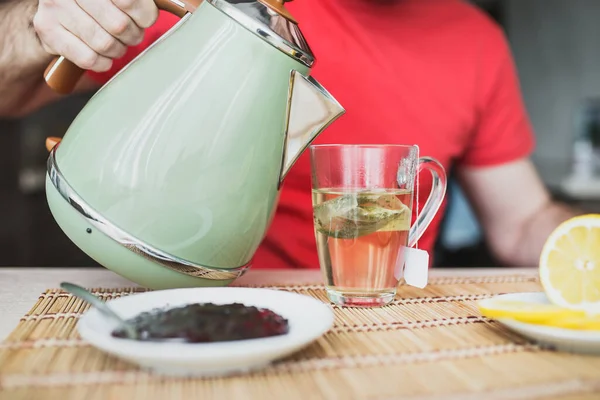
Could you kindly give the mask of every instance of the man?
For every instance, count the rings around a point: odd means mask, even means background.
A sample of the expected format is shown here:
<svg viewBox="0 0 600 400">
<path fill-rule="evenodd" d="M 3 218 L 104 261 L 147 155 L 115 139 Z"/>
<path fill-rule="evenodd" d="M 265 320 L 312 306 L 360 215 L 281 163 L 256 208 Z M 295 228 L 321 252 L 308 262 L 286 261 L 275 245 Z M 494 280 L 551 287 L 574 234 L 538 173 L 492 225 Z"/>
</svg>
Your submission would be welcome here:
<svg viewBox="0 0 600 400">
<path fill-rule="evenodd" d="M 348 111 L 319 137 L 318 143 L 386 143 L 419 144 L 421 155 L 436 157 L 448 169 L 455 168 L 460 181 L 476 210 L 491 248 L 498 259 L 509 265 L 536 265 L 543 244 L 550 232 L 562 221 L 574 215 L 574 211 L 552 201 L 528 158 L 534 147 L 534 138 L 520 95 L 517 77 L 508 46 L 500 28 L 474 7 L 459 0 L 300 0 L 285 4 L 298 21 L 317 58 L 313 74 Z M 24 115 L 58 98 L 42 83 L 41 76 L 51 54 L 61 54 L 90 71 L 81 82 L 78 90 L 97 88 L 173 25 L 177 18 L 157 10 L 150 0 L 40 0 L 38 10 L 33 0 L 3 2 L 0 12 L 0 115 L 13 116 Z M 309 159 L 305 153 L 287 176 L 273 224 L 255 258 L 254 265 L 261 267 L 318 268 L 312 226 Z M 431 252 L 443 210 L 442 208 L 419 243 L 419 247 Z M 430 190 L 430 178 L 421 175 L 420 209 Z"/>
</svg>

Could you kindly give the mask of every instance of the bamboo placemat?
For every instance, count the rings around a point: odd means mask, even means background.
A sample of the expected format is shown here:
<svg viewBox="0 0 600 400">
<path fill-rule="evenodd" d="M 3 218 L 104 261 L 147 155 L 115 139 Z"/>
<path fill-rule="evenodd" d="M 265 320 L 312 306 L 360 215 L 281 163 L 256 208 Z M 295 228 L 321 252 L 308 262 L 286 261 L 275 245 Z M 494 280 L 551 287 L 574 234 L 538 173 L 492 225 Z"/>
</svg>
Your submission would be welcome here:
<svg viewBox="0 0 600 400">
<path fill-rule="evenodd" d="M 600 357 L 569 354 L 543 349 L 480 315 L 475 301 L 501 293 L 542 290 L 535 275 L 500 276 L 432 279 L 424 290 L 401 285 L 397 298 L 392 305 L 376 309 L 335 308 L 336 320 L 332 330 L 306 349 L 259 372 L 223 378 L 187 379 L 157 377 L 99 351 L 82 341 L 76 331 L 77 318 L 88 308 L 81 301 L 58 289 L 46 290 L 0 347 L 0 399 L 111 399 L 115 398 L 148 400 L 159 399 L 277 399 L 285 397 L 293 399 L 450 399 L 454 400 L 489 399 L 550 399 L 555 400 L 600 399 Z M 322 285 L 309 283 L 295 286 L 267 286 L 309 295 L 327 301 Z M 127 295 L 143 289 L 109 289 L 95 288 L 94 292 L 106 299 Z"/>
</svg>

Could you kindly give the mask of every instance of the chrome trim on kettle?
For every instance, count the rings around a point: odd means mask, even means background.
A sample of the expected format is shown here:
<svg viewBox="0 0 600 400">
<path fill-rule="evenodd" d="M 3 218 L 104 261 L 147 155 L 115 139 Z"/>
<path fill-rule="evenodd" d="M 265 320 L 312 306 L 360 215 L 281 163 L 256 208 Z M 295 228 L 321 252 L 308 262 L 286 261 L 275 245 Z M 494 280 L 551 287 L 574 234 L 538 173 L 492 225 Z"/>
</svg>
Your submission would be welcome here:
<svg viewBox="0 0 600 400">
<path fill-rule="evenodd" d="M 250 2 L 242 0 L 205 0 L 219 10 L 235 20 L 248 30 L 284 53 L 310 68 L 314 64 L 315 58 L 297 25 L 278 14 L 273 12 L 266 6 L 258 1 Z"/>
<path fill-rule="evenodd" d="M 213 280 L 232 280 L 241 276 L 250 268 L 251 263 L 231 269 L 209 267 L 197 264 L 180 258 L 159 250 L 139 240 L 123 231 L 108 221 L 83 201 L 67 182 L 57 166 L 55 153 L 60 143 L 51 149 L 47 162 L 47 173 L 52 183 L 63 198 L 77 211 L 85 218 L 88 223 L 114 241 L 131 251 L 147 259 L 176 272 L 195 277 Z"/>
</svg>

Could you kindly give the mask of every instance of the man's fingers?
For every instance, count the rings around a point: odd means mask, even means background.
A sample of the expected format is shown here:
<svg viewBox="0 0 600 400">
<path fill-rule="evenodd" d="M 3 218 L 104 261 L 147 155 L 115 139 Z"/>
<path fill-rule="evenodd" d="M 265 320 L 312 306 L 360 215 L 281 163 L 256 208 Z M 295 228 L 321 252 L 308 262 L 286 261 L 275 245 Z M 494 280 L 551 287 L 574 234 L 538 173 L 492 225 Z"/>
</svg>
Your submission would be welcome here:
<svg viewBox="0 0 600 400">
<path fill-rule="evenodd" d="M 45 40 L 43 31 L 38 33 L 46 51 L 51 54 L 63 55 L 67 59 L 71 61 L 83 69 L 99 72 L 103 72 L 109 70 L 112 65 L 112 60 L 97 53 L 78 38 L 66 29 L 62 28 L 52 32 L 48 40 Z"/>
<path fill-rule="evenodd" d="M 112 0 L 113 3 L 121 10 L 131 17 L 136 24 L 141 28 L 147 28 L 153 25 L 158 16 L 158 9 L 153 0 Z"/>
<path fill-rule="evenodd" d="M 39 0 L 38 8 L 33 21 L 34 27 L 46 51 L 52 54 L 60 54 L 82 68 L 99 72 L 108 70 L 112 64 L 112 59 L 119 58 L 124 55 L 129 45 L 137 45 L 142 41 L 144 29 L 153 25 L 158 16 L 158 9 L 153 0 Z"/>
<path fill-rule="evenodd" d="M 77 0 L 77 4 L 107 32 L 123 43 L 130 46 L 139 44 L 143 38 L 143 29 L 137 25 L 135 21 L 122 10 L 117 7 L 111 0 Z"/>
<path fill-rule="evenodd" d="M 110 58 L 117 58 L 123 55 L 127 48 L 118 40 L 107 32 L 89 15 L 74 2 L 67 3 L 65 12 L 59 15 L 59 20 L 63 27 L 77 37 L 94 51 L 100 55 Z"/>
</svg>

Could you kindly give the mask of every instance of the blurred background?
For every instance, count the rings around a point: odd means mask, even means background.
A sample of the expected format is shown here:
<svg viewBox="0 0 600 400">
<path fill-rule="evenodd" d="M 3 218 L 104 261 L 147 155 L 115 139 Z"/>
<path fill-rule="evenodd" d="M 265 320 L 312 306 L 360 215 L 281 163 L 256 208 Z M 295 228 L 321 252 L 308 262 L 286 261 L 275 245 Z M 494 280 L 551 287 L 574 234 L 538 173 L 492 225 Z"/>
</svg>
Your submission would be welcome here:
<svg viewBox="0 0 600 400">
<path fill-rule="evenodd" d="M 517 65 L 525 102 L 536 132 L 537 144 L 534 161 L 542 177 L 554 196 L 590 212 L 600 212 L 600 171 L 598 167 L 600 140 L 600 49 L 597 42 L 600 35 L 600 0 L 478 0 L 473 2 L 491 15 L 506 31 Z M 0 120 L 0 140 L 5 151 L 0 160 L 0 266 L 93 266 L 97 265 L 68 240 L 51 217 L 46 202 L 44 191 L 45 163 L 48 156 L 43 144 L 47 136 L 61 137 L 90 96 L 82 95 L 48 107 L 23 120 Z M 436 267 L 496 266 L 496 262 L 490 254 L 470 206 L 457 185 L 451 184 L 448 195 L 449 204 L 436 250 Z M 576 172 L 577 179 L 570 178 Z"/>
</svg>

